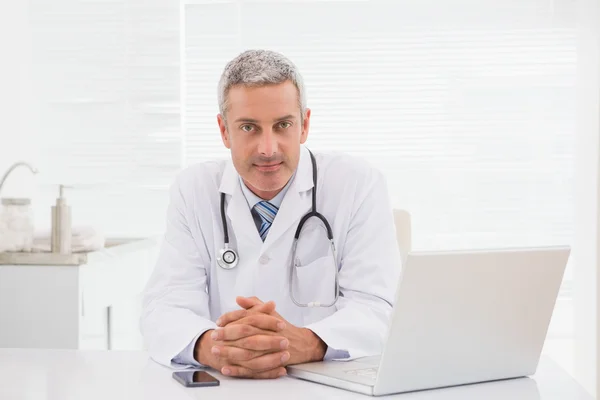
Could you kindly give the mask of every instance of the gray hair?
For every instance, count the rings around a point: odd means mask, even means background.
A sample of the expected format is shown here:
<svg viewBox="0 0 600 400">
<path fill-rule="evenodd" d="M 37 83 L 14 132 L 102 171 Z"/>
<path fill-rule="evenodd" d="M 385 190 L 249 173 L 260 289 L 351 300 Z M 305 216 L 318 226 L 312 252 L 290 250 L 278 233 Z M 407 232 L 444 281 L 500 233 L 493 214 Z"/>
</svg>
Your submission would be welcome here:
<svg viewBox="0 0 600 400">
<path fill-rule="evenodd" d="M 303 119 L 306 109 L 306 93 L 302 77 L 297 68 L 290 60 L 281 54 L 273 51 L 265 50 L 249 50 L 242 53 L 228 63 L 225 68 L 221 76 L 218 86 L 218 95 L 219 111 L 225 120 L 225 113 L 228 107 L 227 98 L 228 93 L 231 87 L 238 85 L 250 87 L 255 87 L 282 83 L 289 80 L 296 86 L 298 93 L 298 101 L 301 113 L 301 119 Z"/>
</svg>

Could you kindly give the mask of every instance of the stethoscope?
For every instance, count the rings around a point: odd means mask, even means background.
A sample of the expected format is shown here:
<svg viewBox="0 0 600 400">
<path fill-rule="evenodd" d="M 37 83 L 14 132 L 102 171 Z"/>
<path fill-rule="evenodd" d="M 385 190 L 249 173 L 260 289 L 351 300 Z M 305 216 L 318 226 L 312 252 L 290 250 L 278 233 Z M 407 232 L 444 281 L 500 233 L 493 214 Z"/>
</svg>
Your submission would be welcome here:
<svg viewBox="0 0 600 400">
<path fill-rule="evenodd" d="M 290 296 L 295 305 L 302 307 L 331 307 L 336 304 L 339 297 L 339 287 L 338 270 L 336 260 L 336 253 L 331 226 L 325 217 L 317 211 L 316 203 L 317 181 L 317 167 L 314 155 L 309 150 L 312 166 L 313 181 L 312 198 L 312 210 L 303 216 L 299 223 L 295 233 L 292 248 L 292 255 L 289 278 Z M 327 236 L 330 242 L 333 265 L 335 269 L 335 296 L 332 302 L 324 304 L 317 301 L 313 301 L 308 303 L 301 303 L 297 301 L 294 295 L 293 282 L 294 270 L 299 267 L 299 262 L 296 258 L 296 253 L 299 237 L 302 229 L 307 220 L 314 216 L 322 221 L 327 231 Z M 220 250 L 217 258 L 217 262 L 220 267 L 227 270 L 235 268 L 238 263 L 239 257 L 235 249 L 229 247 L 229 237 L 225 214 L 225 193 L 221 193 L 221 198 L 220 209 L 224 234 L 224 247 Z"/>
</svg>

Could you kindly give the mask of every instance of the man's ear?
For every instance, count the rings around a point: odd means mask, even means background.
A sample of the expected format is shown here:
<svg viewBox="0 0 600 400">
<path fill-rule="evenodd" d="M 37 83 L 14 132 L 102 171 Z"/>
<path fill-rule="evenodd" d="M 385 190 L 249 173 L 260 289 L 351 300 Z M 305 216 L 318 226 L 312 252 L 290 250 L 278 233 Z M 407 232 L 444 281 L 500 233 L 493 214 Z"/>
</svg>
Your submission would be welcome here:
<svg viewBox="0 0 600 400">
<path fill-rule="evenodd" d="M 300 143 L 303 144 L 305 143 L 308 137 L 309 128 L 310 126 L 310 122 L 311 110 L 307 109 L 305 114 L 304 116 L 302 130 L 301 134 Z"/>
<path fill-rule="evenodd" d="M 223 143 L 227 149 L 231 149 L 231 145 L 226 123 L 225 119 L 221 114 L 217 114 L 217 119 L 221 136 Z"/>
</svg>

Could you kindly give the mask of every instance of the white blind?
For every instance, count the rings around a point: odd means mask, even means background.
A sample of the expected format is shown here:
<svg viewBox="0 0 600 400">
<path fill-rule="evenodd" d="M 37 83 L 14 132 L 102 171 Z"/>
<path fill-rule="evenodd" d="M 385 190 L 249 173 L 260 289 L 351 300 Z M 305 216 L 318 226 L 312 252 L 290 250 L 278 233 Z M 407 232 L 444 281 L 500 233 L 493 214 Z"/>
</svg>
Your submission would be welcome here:
<svg viewBox="0 0 600 400">
<path fill-rule="evenodd" d="M 228 156 L 220 138 L 215 116 L 218 112 L 216 86 L 225 63 L 247 48 L 266 48 L 282 52 L 297 64 L 305 79 L 312 116 L 308 147 L 316 151 L 340 150 L 365 157 L 385 172 L 394 206 L 408 210 L 413 218 L 414 249 L 466 248 L 571 243 L 573 231 L 572 189 L 575 124 L 574 98 L 576 70 L 575 3 L 571 1 L 472 0 L 348 1 L 296 1 L 248 1 L 190 2 L 184 6 L 183 54 L 185 163 Z"/>
<path fill-rule="evenodd" d="M 32 162 L 40 169 L 39 182 L 45 184 L 36 203 L 36 226 L 49 228 L 50 205 L 58 193 L 57 183 L 76 186 L 66 194 L 73 207 L 74 224 L 89 224 L 115 236 L 134 236 L 160 232 L 164 217 L 166 188 L 181 165 L 181 131 L 179 91 L 179 8 L 177 3 L 169 0 L 51 1 L 31 0 L 28 7 L 31 55 L 31 97 L 30 101 Z"/>
</svg>

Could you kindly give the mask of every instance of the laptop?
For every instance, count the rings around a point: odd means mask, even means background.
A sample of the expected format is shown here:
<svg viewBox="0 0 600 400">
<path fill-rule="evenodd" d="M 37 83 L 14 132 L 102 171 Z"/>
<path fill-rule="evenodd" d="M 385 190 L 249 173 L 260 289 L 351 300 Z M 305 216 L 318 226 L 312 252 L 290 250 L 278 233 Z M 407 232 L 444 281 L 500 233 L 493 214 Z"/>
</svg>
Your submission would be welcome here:
<svg viewBox="0 0 600 400">
<path fill-rule="evenodd" d="M 397 290 L 395 304 L 385 346 L 380 356 L 366 357 L 350 361 L 324 361 L 289 366 L 287 375 L 373 396 L 415 391 L 507 379 L 534 375 L 537 367 L 571 248 L 565 247 L 528 248 L 438 252 L 412 252 L 408 254 Z"/>
</svg>

